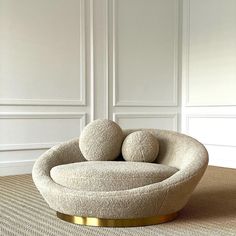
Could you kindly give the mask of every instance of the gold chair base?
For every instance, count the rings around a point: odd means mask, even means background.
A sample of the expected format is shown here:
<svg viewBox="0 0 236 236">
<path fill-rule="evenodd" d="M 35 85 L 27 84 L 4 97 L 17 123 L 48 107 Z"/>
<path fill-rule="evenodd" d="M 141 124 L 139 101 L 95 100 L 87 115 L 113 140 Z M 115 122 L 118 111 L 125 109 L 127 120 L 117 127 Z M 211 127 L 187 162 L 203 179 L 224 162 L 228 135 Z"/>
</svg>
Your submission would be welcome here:
<svg viewBox="0 0 236 236">
<path fill-rule="evenodd" d="M 85 217 L 69 215 L 58 212 L 57 213 L 57 217 L 61 219 L 62 220 L 72 223 L 82 225 L 92 226 L 109 227 L 131 227 L 142 226 L 153 225 L 162 223 L 174 220 L 177 216 L 178 214 L 177 212 L 166 215 L 157 216 L 141 218 L 123 219 L 107 219 L 92 217 Z"/>
</svg>

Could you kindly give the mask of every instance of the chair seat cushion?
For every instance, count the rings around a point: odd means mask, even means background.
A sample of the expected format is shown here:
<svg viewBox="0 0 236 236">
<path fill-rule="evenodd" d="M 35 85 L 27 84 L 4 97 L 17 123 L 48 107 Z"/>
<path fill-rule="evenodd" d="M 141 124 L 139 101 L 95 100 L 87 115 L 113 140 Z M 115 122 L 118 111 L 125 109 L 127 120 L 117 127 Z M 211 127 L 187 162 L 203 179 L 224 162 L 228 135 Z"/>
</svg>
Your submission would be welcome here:
<svg viewBox="0 0 236 236">
<path fill-rule="evenodd" d="M 69 164 L 56 166 L 51 169 L 50 173 L 51 177 L 56 183 L 66 187 L 71 188 L 82 191 L 114 191 L 125 190 L 139 187 L 163 181 L 178 171 L 178 169 L 173 167 L 155 163 L 128 162 L 122 161 L 87 161 L 83 162 Z"/>
</svg>

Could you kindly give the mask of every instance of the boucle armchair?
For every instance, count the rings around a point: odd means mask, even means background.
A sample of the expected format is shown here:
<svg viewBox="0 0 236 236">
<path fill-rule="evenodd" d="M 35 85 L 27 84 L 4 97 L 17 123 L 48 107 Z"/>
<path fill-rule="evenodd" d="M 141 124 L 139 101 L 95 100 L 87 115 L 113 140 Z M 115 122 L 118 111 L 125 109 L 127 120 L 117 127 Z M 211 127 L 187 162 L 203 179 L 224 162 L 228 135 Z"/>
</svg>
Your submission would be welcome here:
<svg viewBox="0 0 236 236">
<path fill-rule="evenodd" d="M 119 160 L 111 161 L 107 161 L 111 167 L 109 173 L 109 166 L 105 171 L 105 176 L 109 182 L 104 189 L 95 188 L 99 182 L 96 180 L 97 172 L 89 173 L 85 171 L 80 177 L 80 171 L 76 172 L 79 182 L 85 178 L 87 181 L 81 183 L 81 187 L 73 187 L 74 182 L 63 183 L 52 178 L 53 173 L 57 178 L 61 171 L 51 171 L 58 166 L 68 179 L 71 174 L 65 172 L 67 164 L 73 163 L 93 166 L 93 162 L 87 162 L 80 151 L 78 138 L 66 142 L 53 147 L 41 156 L 36 162 L 33 168 L 33 179 L 37 187 L 49 206 L 57 212 L 57 216 L 62 219 L 70 222 L 87 225 L 100 226 L 129 226 L 148 225 L 160 223 L 172 220 L 176 217 L 178 212 L 184 207 L 194 189 L 204 173 L 208 163 L 208 155 L 204 146 L 196 140 L 186 135 L 171 131 L 152 129 L 145 129 L 157 138 L 160 144 L 160 148 L 158 157 L 154 163 L 139 163 L 143 168 L 136 167 L 138 172 L 144 168 L 149 169 L 146 165 L 158 166 L 159 170 L 166 168 L 173 169 L 171 174 L 158 179 L 158 174 L 162 175 L 161 171 L 149 182 L 141 182 L 145 172 L 136 173 L 137 180 L 137 185 L 131 185 L 136 180 L 132 178 L 134 173 L 130 171 L 130 177 L 133 181 L 129 181 L 129 176 L 122 177 L 122 173 L 114 176 L 109 176 L 115 166 L 114 163 L 126 163 Z M 125 136 L 137 130 L 124 130 Z M 132 163 L 126 162 L 132 170 Z M 115 187 L 120 186 L 126 182 L 123 187 Z M 118 172 L 120 168 L 115 168 Z M 101 181 L 102 176 L 98 176 Z M 73 168 L 67 171 L 73 171 Z"/>
</svg>

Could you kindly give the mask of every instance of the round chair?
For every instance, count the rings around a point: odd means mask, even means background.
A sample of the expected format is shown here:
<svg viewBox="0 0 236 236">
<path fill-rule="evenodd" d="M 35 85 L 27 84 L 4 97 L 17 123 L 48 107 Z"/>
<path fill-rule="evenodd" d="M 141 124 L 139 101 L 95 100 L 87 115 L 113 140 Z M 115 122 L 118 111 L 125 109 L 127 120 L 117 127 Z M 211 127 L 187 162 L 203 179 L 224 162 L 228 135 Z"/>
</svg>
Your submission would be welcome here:
<svg viewBox="0 0 236 236">
<path fill-rule="evenodd" d="M 101 161 L 100 167 L 97 168 L 94 162 L 86 161 L 80 151 L 78 138 L 63 143 L 53 147 L 42 155 L 35 163 L 33 170 L 33 179 L 36 186 L 49 206 L 56 211 L 59 218 L 73 223 L 96 226 L 110 226 L 117 227 L 151 225 L 166 222 L 174 219 L 178 213 L 186 204 L 189 199 L 191 194 L 205 172 L 208 162 L 208 153 L 204 146 L 196 140 L 186 135 L 170 131 L 154 129 L 141 129 L 148 131 L 158 139 L 160 146 L 160 150 L 155 163 L 139 163 L 138 166 L 133 162 L 124 162 L 121 157 L 114 161 Z M 124 136 L 125 136 L 137 130 L 124 130 Z M 77 181 L 73 182 L 73 175 L 76 175 Z M 113 169 L 117 165 L 122 167 Z M 158 173 L 155 175 L 155 167 Z M 167 175 L 163 174 L 167 170 Z"/>
</svg>

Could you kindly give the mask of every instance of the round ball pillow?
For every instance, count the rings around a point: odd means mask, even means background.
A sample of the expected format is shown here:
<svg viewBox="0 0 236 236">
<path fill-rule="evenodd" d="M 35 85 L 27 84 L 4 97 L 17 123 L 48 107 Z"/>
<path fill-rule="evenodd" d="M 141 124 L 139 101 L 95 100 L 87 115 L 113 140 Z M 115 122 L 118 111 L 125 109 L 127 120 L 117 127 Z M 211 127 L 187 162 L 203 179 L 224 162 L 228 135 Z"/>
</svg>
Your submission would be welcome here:
<svg viewBox="0 0 236 236">
<path fill-rule="evenodd" d="M 122 146 L 122 153 L 123 157 L 126 161 L 141 162 L 153 162 L 156 158 L 158 154 L 159 150 L 159 143 L 156 137 L 155 137 L 150 133 L 146 131 L 137 131 L 128 135 L 125 139 Z"/>
<path fill-rule="evenodd" d="M 80 136 L 79 141 L 79 146 L 82 153 L 86 160 L 95 161 L 106 161 L 113 160 L 118 157 L 120 153 L 121 147 L 124 137 L 122 129 L 115 122 L 108 120 L 103 120 L 99 119 L 92 122 L 85 127 Z"/>
</svg>

